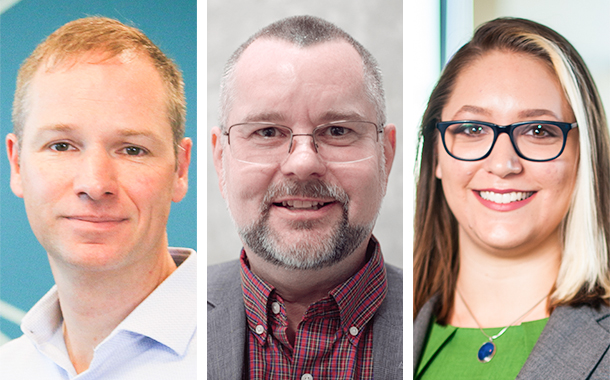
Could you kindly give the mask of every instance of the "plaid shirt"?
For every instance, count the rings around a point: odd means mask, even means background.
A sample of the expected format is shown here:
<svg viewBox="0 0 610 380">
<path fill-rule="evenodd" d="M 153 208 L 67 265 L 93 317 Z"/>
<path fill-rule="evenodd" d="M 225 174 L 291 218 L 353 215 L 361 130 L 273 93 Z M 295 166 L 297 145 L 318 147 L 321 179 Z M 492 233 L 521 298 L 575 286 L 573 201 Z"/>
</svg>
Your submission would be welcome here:
<svg viewBox="0 0 610 380">
<path fill-rule="evenodd" d="M 268 284 L 251 272 L 245 253 L 242 250 L 241 261 L 242 285 L 247 319 L 248 368 L 250 379 L 288 380 L 373 379 L 373 333 L 371 320 L 386 295 L 387 287 L 386 275 L 383 259 L 378 242 L 373 237 L 369 246 L 370 259 L 364 267 L 346 281 L 329 292 L 327 296 L 309 306 L 298 327 L 294 348 L 289 342 L 286 332 L 288 325 L 283 298 Z"/>
</svg>

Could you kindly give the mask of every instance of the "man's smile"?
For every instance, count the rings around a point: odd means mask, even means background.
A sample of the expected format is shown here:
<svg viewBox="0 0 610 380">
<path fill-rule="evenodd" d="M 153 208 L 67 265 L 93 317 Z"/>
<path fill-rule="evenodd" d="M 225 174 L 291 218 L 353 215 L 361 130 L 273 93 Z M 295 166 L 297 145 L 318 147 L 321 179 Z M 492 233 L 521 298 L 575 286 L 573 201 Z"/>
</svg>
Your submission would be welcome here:
<svg viewBox="0 0 610 380">
<path fill-rule="evenodd" d="M 274 202 L 273 205 L 279 207 L 284 207 L 290 210 L 317 210 L 321 208 L 336 202 L 335 200 L 326 201 L 320 200 L 286 200 L 279 202 Z"/>
</svg>

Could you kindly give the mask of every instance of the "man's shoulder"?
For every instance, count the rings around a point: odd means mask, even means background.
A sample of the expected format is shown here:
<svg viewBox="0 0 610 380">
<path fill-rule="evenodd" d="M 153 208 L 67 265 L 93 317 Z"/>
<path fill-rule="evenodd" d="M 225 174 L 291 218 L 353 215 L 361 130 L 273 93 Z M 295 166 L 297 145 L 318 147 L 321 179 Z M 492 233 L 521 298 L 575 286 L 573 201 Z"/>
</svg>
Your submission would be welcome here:
<svg viewBox="0 0 610 380">
<path fill-rule="evenodd" d="M 391 264 L 385 263 L 386 272 L 388 280 L 396 283 L 400 283 L 400 285 L 402 285 L 403 277 L 403 272 L 402 268 L 397 267 Z"/>
<path fill-rule="evenodd" d="M 51 361 L 41 354 L 26 336 L 22 335 L 21 337 L 10 341 L 0 347 L 0 366 L 1 378 L 12 379 L 19 379 L 23 378 L 24 374 L 30 374 L 34 376 L 41 375 L 48 371 L 54 371 L 53 367 L 50 365 Z"/>
<path fill-rule="evenodd" d="M 208 287 L 213 286 L 217 286 L 228 283 L 239 282 L 240 276 L 240 268 L 239 259 L 212 265 L 207 267 L 207 277 Z"/>
<path fill-rule="evenodd" d="M 240 265 L 239 260 L 234 260 L 227 262 L 208 266 L 207 281 L 208 311 L 222 304 L 235 304 L 234 300 L 241 302 L 241 284 Z"/>
<path fill-rule="evenodd" d="M 0 346 L 0 368 L 4 368 L 5 366 L 11 362 L 11 359 L 21 358 L 22 355 L 29 350 L 34 350 L 35 348 L 25 335 L 23 335 L 18 338 L 12 340 Z"/>
<path fill-rule="evenodd" d="M 403 269 L 386 263 L 385 265 L 386 271 L 386 275 L 388 287 L 388 293 L 386 297 L 389 302 L 400 305 L 400 309 L 402 309 L 403 280 Z"/>
</svg>

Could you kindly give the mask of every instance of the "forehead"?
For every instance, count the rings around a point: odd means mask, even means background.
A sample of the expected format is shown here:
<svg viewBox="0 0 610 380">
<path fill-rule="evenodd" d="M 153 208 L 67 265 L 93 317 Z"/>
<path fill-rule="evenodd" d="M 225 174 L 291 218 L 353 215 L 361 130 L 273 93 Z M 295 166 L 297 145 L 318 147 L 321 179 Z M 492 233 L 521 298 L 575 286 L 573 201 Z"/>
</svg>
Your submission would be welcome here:
<svg viewBox="0 0 610 380">
<path fill-rule="evenodd" d="M 229 117 L 230 123 L 243 121 L 253 115 L 264 114 L 273 114 L 284 120 L 269 120 L 292 122 L 302 117 L 312 120 L 322 117 L 324 113 L 345 114 L 358 114 L 365 118 L 373 117 L 374 111 L 365 94 L 364 71 L 362 60 L 357 51 L 345 40 L 335 40 L 304 47 L 300 47 L 283 40 L 264 38 L 255 41 L 244 51 L 235 68 L 232 108 Z"/>
<path fill-rule="evenodd" d="M 483 113 L 499 114 L 529 110 L 547 110 L 558 116 L 570 117 L 572 113 L 556 73 L 550 65 L 542 59 L 528 54 L 493 50 L 474 60 L 458 74 L 452 94 L 443 111 L 444 117 L 454 117 L 446 112 L 457 112 L 462 107 L 476 106 L 481 109 Z"/>
<path fill-rule="evenodd" d="M 60 124 L 101 128 L 146 126 L 148 124 L 165 128 L 171 133 L 165 108 L 165 93 L 162 79 L 150 60 L 137 56 L 126 59 L 122 56 L 100 61 L 100 56 L 86 55 L 65 62 L 50 69 L 43 65 L 36 72 L 31 82 L 27 98 L 28 111 L 25 122 L 25 132 L 34 127 L 52 124 Z"/>
</svg>

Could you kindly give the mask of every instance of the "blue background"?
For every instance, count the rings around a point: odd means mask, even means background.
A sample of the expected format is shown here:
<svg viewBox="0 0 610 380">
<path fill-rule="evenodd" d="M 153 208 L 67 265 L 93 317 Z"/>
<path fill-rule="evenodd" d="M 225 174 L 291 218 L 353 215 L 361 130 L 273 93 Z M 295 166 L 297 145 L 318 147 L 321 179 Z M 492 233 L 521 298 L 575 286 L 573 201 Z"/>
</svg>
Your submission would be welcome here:
<svg viewBox="0 0 610 380">
<path fill-rule="evenodd" d="M 2 138 L 0 153 L 0 299 L 25 311 L 29 310 L 54 284 L 45 251 L 38 242 L 30 229 L 22 199 L 15 197 L 9 187 L 10 170 L 6 156 L 4 137 L 12 130 L 11 111 L 17 71 L 21 63 L 45 37 L 62 25 L 72 20 L 93 15 L 107 16 L 141 29 L 164 53 L 177 62 L 184 74 L 187 103 L 186 135 L 191 138 L 197 147 L 196 130 L 196 0 L 158 0 L 154 1 L 134 0 L 23 0 L 7 10 L 0 17 L 0 134 Z M 181 203 L 173 204 L 168 227 L 169 245 L 196 248 L 196 150 L 193 150 L 189 179 L 189 192 Z M 11 338 L 21 336 L 19 326 L 0 318 L 0 331 Z"/>
</svg>

